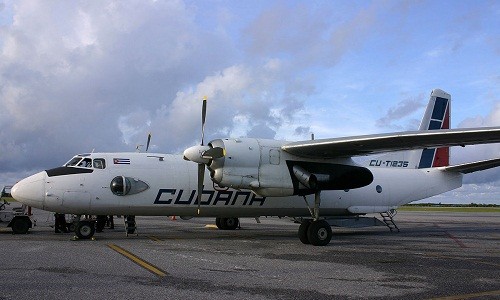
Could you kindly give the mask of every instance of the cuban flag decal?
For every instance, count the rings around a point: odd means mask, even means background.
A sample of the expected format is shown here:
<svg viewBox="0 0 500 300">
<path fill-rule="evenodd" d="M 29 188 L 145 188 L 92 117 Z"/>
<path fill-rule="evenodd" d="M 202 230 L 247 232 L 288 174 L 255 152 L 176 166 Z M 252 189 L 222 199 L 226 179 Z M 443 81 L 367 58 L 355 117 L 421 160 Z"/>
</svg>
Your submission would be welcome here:
<svg viewBox="0 0 500 300">
<path fill-rule="evenodd" d="M 113 160 L 114 164 L 125 165 L 129 165 L 130 163 L 130 159 L 126 158 L 113 158 Z"/>
</svg>

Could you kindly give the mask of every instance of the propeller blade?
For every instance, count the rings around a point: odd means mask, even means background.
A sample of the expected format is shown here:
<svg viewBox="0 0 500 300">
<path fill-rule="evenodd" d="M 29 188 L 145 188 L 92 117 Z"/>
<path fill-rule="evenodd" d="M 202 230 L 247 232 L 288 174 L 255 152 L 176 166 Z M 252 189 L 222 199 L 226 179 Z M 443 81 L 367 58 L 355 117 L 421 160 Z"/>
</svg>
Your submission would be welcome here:
<svg viewBox="0 0 500 300">
<path fill-rule="evenodd" d="M 151 133 L 149 133 L 148 136 L 146 148 L 146 153 L 148 151 L 151 139 Z"/>
<path fill-rule="evenodd" d="M 198 207 L 197 212 L 198 216 L 200 214 L 201 198 L 202 193 L 203 189 L 204 176 L 205 172 L 205 165 L 203 164 L 198 164 L 198 182 L 197 195 Z"/>
<path fill-rule="evenodd" d="M 215 159 L 220 158 L 225 156 L 225 149 L 220 147 L 215 147 L 207 150 L 202 153 L 202 158 L 213 159 Z"/>
<path fill-rule="evenodd" d="M 204 131 L 206 115 L 207 99 L 207 98 L 205 95 L 203 99 L 202 112 L 202 126 L 201 130 L 202 130 L 201 143 L 202 147 L 204 144 Z"/>
</svg>

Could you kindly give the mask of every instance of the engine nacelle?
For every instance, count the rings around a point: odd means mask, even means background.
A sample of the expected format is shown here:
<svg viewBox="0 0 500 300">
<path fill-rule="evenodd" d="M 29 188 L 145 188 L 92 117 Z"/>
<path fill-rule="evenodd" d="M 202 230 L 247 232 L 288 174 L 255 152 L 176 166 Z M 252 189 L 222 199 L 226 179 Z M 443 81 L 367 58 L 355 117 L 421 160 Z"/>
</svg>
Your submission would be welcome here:
<svg viewBox="0 0 500 300">
<path fill-rule="evenodd" d="M 227 139 L 223 140 L 215 140 L 210 142 L 209 146 L 214 147 L 221 147 L 225 149 L 225 156 L 220 158 L 214 159 L 207 165 L 211 173 L 211 177 L 214 182 L 224 187 L 229 187 L 237 189 L 251 189 L 257 186 L 260 161 L 260 150 L 259 145 L 256 139 Z"/>
<path fill-rule="evenodd" d="M 215 140 L 210 142 L 209 146 L 214 148 L 219 147 L 224 148 L 224 156 L 210 161 L 208 168 L 211 172 L 211 177 L 214 182 L 223 187 L 229 187 L 237 189 L 248 189 L 260 196 L 290 196 L 294 194 L 293 186 L 290 175 L 281 151 L 282 141 L 246 138 L 234 139 Z"/>
<path fill-rule="evenodd" d="M 303 195 L 313 193 L 318 190 L 344 190 L 358 188 L 370 184 L 373 180 L 373 175 L 368 169 L 357 165 L 349 158 L 318 162 L 310 159 L 305 159 L 294 156 L 282 150 L 283 141 L 243 138 L 241 139 L 228 139 L 211 141 L 207 147 L 224 149 L 224 156 L 211 159 L 207 165 L 212 179 L 217 184 L 222 187 L 230 187 L 236 189 L 249 189 L 261 196 L 280 196 Z"/>
</svg>

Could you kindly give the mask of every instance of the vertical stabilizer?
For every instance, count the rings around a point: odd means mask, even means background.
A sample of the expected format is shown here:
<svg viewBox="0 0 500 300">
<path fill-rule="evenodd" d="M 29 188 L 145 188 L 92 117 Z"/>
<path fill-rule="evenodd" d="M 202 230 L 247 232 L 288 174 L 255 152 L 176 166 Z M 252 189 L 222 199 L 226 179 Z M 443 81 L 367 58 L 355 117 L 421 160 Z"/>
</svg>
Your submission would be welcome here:
<svg viewBox="0 0 500 300">
<path fill-rule="evenodd" d="M 449 147 L 442 147 L 444 148 L 403 151 L 388 153 L 367 162 L 370 167 L 392 167 L 395 165 L 401 165 L 408 168 L 425 168 L 449 166 Z M 450 129 L 450 113 L 451 95 L 439 89 L 434 89 L 431 93 L 428 104 L 420 124 L 419 131 L 442 129 Z"/>
<path fill-rule="evenodd" d="M 439 89 L 436 89 L 431 92 L 430 100 L 420 126 L 419 130 L 450 129 L 450 117 L 451 95 Z M 441 147 L 443 148 L 424 149 L 422 151 L 418 168 L 425 168 L 447 166 L 449 165 L 449 147 Z"/>
</svg>

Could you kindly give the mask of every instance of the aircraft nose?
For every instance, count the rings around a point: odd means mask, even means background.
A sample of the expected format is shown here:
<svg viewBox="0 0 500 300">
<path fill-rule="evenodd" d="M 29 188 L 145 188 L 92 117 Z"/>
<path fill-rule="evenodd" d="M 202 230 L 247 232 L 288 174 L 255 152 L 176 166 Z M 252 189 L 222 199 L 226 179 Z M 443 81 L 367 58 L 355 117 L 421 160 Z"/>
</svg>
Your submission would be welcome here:
<svg viewBox="0 0 500 300">
<path fill-rule="evenodd" d="M 45 185 L 46 173 L 47 172 L 43 171 L 23 179 L 14 185 L 11 190 L 11 195 L 15 200 L 32 207 L 38 208 L 42 209 L 45 196 Z"/>
</svg>

